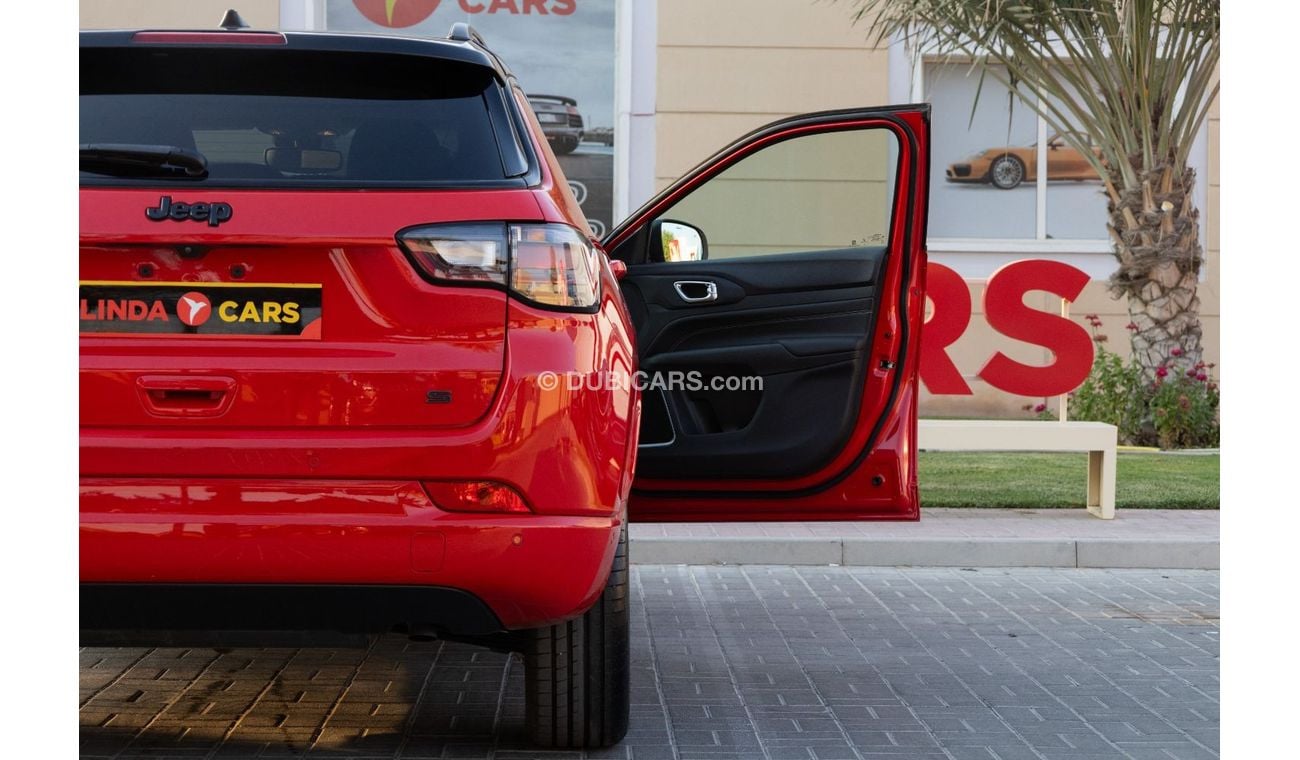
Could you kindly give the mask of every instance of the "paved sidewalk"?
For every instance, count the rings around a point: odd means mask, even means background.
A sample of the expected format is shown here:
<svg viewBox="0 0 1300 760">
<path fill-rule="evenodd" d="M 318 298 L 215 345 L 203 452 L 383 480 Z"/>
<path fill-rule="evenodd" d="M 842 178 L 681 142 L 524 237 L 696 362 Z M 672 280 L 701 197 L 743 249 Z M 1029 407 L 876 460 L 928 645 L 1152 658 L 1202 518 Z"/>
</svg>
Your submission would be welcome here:
<svg viewBox="0 0 1300 760">
<path fill-rule="evenodd" d="M 646 564 L 761 564 L 883 566 L 1164 568 L 1211 569 L 1219 568 L 1219 510 L 1120 510 L 1114 520 L 1101 521 L 1082 510 L 924 509 L 920 522 L 724 523 L 689 523 L 631 524 L 631 561 Z"/>
<path fill-rule="evenodd" d="M 384 760 L 395 758 L 617 758 L 637 760 L 1197 760 L 1218 757 L 1218 572 L 1152 570 L 638 566 L 632 570 L 632 711 L 629 735 L 617 748 L 585 754 L 536 752 L 523 741 L 522 669 L 514 658 L 463 645 L 386 637 L 370 650 L 308 649 L 83 649 L 80 656 L 82 757 L 175 759 L 325 757 Z"/>
</svg>

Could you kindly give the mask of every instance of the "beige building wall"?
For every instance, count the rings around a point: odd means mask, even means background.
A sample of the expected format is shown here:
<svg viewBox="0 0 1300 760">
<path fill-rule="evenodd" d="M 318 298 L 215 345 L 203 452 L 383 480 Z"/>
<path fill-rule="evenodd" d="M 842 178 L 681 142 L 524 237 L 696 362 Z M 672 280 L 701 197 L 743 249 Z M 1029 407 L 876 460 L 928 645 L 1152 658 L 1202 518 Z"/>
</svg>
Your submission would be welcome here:
<svg viewBox="0 0 1300 760">
<path fill-rule="evenodd" d="M 277 29 L 280 21 L 280 0 L 170 0 L 79 0 L 79 20 L 81 29 L 133 29 L 137 28 L 170 29 L 184 28 L 193 29 L 217 28 L 226 10 L 233 7 L 253 29 Z"/>
<path fill-rule="evenodd" d="M 887 51 L 871 49 L 864 44 L 865 28 L 851 26 L 848 4 L 789 0 L 659 0 L 658 13 L 655 166 L 656 188 L 663 187 L 739 135 L 779 118 L 804 112 L 888 102 Z"/>
<path fill-rule="evenodd" d="M 851 24 L 851 4 L 792 0 L 658 0 L 655 168 L 656 188 L 663 187 L 739 135 L 781 117 L 814 110 L 890 103 L 888 51 L 869 46 L 865 26 Z M 986 326 L 982 310 L 983 281 L 969 281 L 974 312 L 966 333 L 948 351 L 974 393 L 970 396 L 936 396 L 922 392 L 921 414 L 932 416 L 1031 416 L 1021 407 L 1045 401 L 1054 407 L 1055 399 L 1017 397 L 988 386 L 975 376 L 997 350 L 1025 363 L 1045 364 L 1052 359 L 1044 349 L 1002 337 Z M 1206 361 L 1218 363 L 1219 346 L 1218 137 L 1219 113 L 1216 101 L 1209 123 L 1208 190 L 1206 208 L 1206 269 L 1200 292 Z M 1124 303 L 1110 298 L 1104 281 L 1091 283 L 1070 310 L 1074 320 L 1087 327 L 1083 314 L 1096 314 L 1102 319 L 1107 348 L 1128 355 L 1127 311 Z M 1045 311 L 1059 313 L 1060 301 L 1045 294 L 1031 294 L 1026 301 Z"/>
</svg>

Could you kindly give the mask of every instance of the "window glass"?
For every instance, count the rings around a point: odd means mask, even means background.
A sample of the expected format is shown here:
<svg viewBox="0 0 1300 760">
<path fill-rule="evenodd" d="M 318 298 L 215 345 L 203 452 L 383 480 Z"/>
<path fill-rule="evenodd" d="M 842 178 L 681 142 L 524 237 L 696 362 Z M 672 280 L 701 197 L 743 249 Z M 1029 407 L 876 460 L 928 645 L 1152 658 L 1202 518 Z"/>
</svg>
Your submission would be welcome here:
<svg viewBox="0 0 1300 760">
<path fill-rule="evenodd" d="M 661 215 L 665 228 L 672 229 L 667 221 L 690 224 L 704 233 L 708 260 L 749 256 L 886 245 L 889 231 L 896 157 L 896 141 L 892 133 L 884 129 L 861 129 L 795 137 L 766 147 L 716 175 Z M 677 240 L 676 250 L 692 245 L 678 231 L 664 234 Z"/>
<path fill-rule="evenodd" d="M 929 236 L 933 238 L 958 238 L 1033 239 L 1036 235 L 1036 192 L 1033 172 L 1036 162 L 1037 116 L 1027 105 L 1009 98 L 1009 90 L 990 75 L 981 80 L 979 72 L 968 64 L 925 63 L 925 92 L 933 107 Z"/>
<path fill-rule="evenodd" d="M 1100 177 L 1081 152 L 1064 139 L 1049 140 L 1048 160 L 1048 179 L 1046 213 L 1046 236 L 1052 239 L 1106 239 L 1106 217 L 1107 199 Z M 1077 122 L 1071 119 L 1068 124 L 1071 131 L 1094 152 L 1090 139 L 1085 135 Z M 1055 137 L 1057 133 L 1049 127 L 1049 134 Z M 1058 106 L 1057 110 L 1065 114 L 1064 109 Z"/>
<path fill-rule="evenodd" d="M 201 183 L 294 186 L 317 184 L 359 186 L 394 184 L 500 182 L 506 175 L 487 98 L 500 98 L 497 81 L 490 69 L 424 57 L 330 51 L 188 49 L 139 48 L 84 49 L 81 54 L 80 143 L 170 145 L 201 153 L 208 161 L 209 177 Z M 83 173 L 82 181 L 130 182 L 120 177 Z"/>
<path fill-rule="evenodd" d="M 925 62 L 925 94 L 934 107 L 930 233 L 931 238 L 1004 239 L 1037 239 L 1038 115 L 1028 105 L 1010 96 L 1007 88 L 989 74 L 981 81 L 979 71 L 966 63 Z M 1104 239 L 1106 200 L 1098 174 L 1060 132 L 1048 125 L 1046 212 L 1045 239 Z M 1067 131 L 1082 134 L 1081 125 L 1070 120 Z M 977 93 L 979 102 L 972 115 Z"/>
</svg>

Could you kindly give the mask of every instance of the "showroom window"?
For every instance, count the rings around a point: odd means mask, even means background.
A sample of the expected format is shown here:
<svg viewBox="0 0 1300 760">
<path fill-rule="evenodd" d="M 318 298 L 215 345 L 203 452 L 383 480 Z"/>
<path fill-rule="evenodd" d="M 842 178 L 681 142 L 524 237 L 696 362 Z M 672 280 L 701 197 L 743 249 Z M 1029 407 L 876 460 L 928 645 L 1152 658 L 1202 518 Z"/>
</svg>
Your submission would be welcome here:
<svg viewBox="0 0 1300 760">
<path fill-rule="evenodd" d="M 1045 250 L 1056 248 L 1109 250 L 1105 234 L 1106 200 L 1103 184 L 1083 154 L 991 74 L 981 78 L 980 72 L 967 62 L 923 59 L 913 85 L 933 107 L 930 238 L 942 246 L 945 241 L 972 249 L 1018 247 L 1030 244 Z"/>
</svg>

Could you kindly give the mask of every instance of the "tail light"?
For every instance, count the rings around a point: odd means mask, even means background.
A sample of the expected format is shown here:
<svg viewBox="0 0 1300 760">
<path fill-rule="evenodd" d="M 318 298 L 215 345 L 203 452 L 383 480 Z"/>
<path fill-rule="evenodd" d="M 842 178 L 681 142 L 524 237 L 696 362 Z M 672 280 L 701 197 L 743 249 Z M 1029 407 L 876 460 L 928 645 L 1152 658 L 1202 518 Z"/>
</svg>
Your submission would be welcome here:
<svg viewBox="0 0 1300 760">
<path fill-rule="evenodd" d="M 433 502 L 441 509 L 452 512 L 507 513 L 531 513 L 530 509 L 520 494 L 508 485 L 489 481 L 434 481 L 424 483 L 425 488 Z"/>
<path fill-rule="evenodd" d="M 437 281 L 505 285 L 508 265 L 508 226 L 504 224 L 475 224 L 471 225 L 431 225 L 405 231 L 399 234 L 398 243 L 411 255 L 423 273 Z"/>
<path fill-rule="evenodd" d="M 522 299 L 544 307 L 579 311 L 594 310 L 599 296 L 597 254 L 578 230 L 563 224 L 523 224 L 478 223 L 474 224 L 431 225 L 405 230 L 397 238 L 422 273 L 434 282 L 449 284 L 474 284 L 503 287 Z"/>
</svg>

